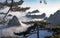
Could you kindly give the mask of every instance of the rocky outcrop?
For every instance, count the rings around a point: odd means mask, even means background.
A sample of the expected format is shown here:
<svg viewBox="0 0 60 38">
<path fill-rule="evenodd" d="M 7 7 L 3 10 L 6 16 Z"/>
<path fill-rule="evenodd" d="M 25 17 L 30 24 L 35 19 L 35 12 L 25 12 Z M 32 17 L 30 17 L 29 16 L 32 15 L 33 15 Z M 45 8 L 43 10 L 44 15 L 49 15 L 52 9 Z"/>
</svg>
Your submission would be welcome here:
<svg viewBox="0 0 60 38">
<path fill-rule="evenodd" d="M 0 14 L 6 15 L 5 14 L 7 13 L 0 12 Z"/>
<path fill-rule="evenodd" d="M 12 16 L 14 17 L 9 21 L 8 26 L 8 27 L 19 26 L 20 26 L 20 23 L 17 17 L 16 16 Z"/>
<path fill-rule="evenodd" d="M 46 20 L 48 21 L 52 24 L 50 25 L 59 25 L 60 23 L 60 10 L 58 10 L 53 14 L 51 14 L 49 18 Z"/>
<path fill-rule="evenodd" d="M 10 14 L 8 14 L 8 16 L 13 16 Z"/>
</svg>

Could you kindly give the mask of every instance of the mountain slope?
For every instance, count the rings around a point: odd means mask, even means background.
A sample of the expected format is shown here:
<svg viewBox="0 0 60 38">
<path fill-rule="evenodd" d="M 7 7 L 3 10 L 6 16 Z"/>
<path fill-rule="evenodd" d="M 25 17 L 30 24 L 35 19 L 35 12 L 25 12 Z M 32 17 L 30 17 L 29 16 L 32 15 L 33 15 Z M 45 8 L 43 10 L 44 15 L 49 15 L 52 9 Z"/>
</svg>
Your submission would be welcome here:
<svg viewBox="0 0 60 38">
<path fill-rule="evenodd" d="M 47 21 L 51 22 L 51 25 L 56 25 L 60 24 L 60 10 L 58 10 L 53 14 L 51 14 L 49 18 L 48 17 Z"/>
</svg>

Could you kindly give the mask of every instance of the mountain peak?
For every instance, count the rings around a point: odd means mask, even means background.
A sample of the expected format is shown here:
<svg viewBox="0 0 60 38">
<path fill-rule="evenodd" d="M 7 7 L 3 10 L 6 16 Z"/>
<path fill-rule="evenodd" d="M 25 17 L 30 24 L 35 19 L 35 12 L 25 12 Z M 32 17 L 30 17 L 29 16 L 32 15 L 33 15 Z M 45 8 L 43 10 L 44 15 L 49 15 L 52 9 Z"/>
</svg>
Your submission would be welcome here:
<svg viewBox="0 0 60 38">
<path fill-rule="evenodd" d="M 17 17 L 16 16 L 12 16 L 14 17 L 9 21 L 8 25 L 9 27 L 12 26 L 17 26 L 21 25 Z"/>
<path fill-rule="evenodd" d="M 51 25 L 56 25 L 60 24 L 60 10 L 58 10 L 53 14 L 52 13 L 48 19 L 46 20 L 51 22 Z"/>
</svg>

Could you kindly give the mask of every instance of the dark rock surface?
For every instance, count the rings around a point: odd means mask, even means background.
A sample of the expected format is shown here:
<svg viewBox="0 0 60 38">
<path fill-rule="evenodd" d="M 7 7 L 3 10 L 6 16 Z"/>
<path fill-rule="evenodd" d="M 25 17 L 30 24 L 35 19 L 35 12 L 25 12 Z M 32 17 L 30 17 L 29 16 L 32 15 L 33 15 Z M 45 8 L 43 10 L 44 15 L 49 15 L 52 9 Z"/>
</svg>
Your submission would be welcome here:
<svg viewBox="0 0 60 38">
<path fill-rule="evenodd" d="M 14 17 L 9 21 L 8 25 L 9 27 L 16 26 L 20 26 L 21 25 L 17 17 L 16 16 L 12 16 Z"/>
<path fill-rule="evenodd" d="M 8 16 L 13 16 L 10 14 L 8 14 Z"/>
<path fill-rule="evenodd" d="M 6 15 L 5 14 L 7 13 L 0 12 L 0 14 Z"/>
<path fill-rule="evenodd" d="M 48 17 L 47 21 L 51 22 L 51 25 L 59 25 L 60 23 L 60 10 L 58 10 L 53 14 L 51 14 L 49 18 Z"/>
</svg>

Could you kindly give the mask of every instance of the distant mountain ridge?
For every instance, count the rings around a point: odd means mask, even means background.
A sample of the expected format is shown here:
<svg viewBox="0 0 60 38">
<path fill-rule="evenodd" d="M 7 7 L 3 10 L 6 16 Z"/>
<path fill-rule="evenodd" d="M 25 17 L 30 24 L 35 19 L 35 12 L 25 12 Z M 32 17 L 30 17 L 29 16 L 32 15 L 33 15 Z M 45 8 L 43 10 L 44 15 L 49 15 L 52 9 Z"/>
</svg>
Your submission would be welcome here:
<svg viewBox="0 0 60 38">
<path fill-rule="evenodd" d="M 60 10 L 58 10 L 53 14 L 51 14 L 49 18 L 48 17 L 47 21 L 51 22 L 51 25 L 60 25 Z"/>
</svg>

